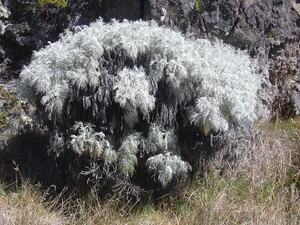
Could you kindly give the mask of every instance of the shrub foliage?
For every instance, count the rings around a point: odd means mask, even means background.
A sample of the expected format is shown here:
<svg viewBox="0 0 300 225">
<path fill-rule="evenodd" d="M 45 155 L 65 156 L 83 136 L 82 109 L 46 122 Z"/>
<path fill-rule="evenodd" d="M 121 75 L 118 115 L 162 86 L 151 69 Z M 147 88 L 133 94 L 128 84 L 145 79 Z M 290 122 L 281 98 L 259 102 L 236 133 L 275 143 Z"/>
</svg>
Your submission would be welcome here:
<svg viewBox="0 0 300 225">
<path fill-rule="evenodd" d="M 189 157 L 196 152 L 209 147 L 204 140 L 210 139 L 217 134 L 223 134 L 231 130 L 251 125 L 255 119 L 256 93 L 260 83 L 255 64 L 245 52 L 233 48 L 219 41 L 197 40 L 187 39 L 180 33 L 164 27 L 159 27 L 155 22 L 116 22 L 106 24 L 99 20 L 89 26 L 80 27 L 74 32 L 67 31 L 59 40 L 34 53 L 32 61 L 21 73 L 21 84 L 25 96 L 35 101 L 52 135 L 50 149 L 58 155 L 71 151 L 80 156 L 89 157 L 94 173 L 101 173 L 101 179 L 109 179 L 113 182 L 130 186 L 137 184 L 146 189 L 145 183 L 140 180 L 150 180 L 164 189 L 184 181 L 195 168 Z M 147 175 L 147 178 L 137 177 Z M 193 151 L 192 145 L 196 146 Z"/>
<path fill-rule="evenodd" d="M 41 6 L 45 6 L 52 5 L 58 7 L 66 7 L 68 3 L 68 1 L 66 0 L 38 0 L 38 4 Z"/>
</svg>

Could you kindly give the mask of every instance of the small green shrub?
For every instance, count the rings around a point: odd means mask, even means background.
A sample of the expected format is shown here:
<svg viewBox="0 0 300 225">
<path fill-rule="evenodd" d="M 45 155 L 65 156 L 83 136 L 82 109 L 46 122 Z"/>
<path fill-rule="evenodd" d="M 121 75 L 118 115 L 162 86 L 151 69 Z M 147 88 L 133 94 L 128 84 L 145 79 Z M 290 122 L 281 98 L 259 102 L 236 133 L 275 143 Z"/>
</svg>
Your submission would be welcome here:
<svg viewBox="0 0 300 225">
<path fill-rule="evenodd" d="M 0 111 L 0 128 L 4 128 L 8 126 L 8 121 L 9 123 L 8 119 L 8 116 L 6 112 L 4 111 Z"/>
<path fill-rule="evenodd" d="M 195 7 L 196 11 L 201 12 L 203 9 L 202 0 L 195 0 Z"/>
<path fill-rule="evenodd" d="M 278 33 L 278 29 L 276 29 L 275 27 L 271 29 L 270 30 L 267 34 L 268 37 L 275 37 Z"/>
<path fill-rule="evenodd" d="M 0 100 L 2 103 L 1 102 L 0 119 L 0 129 L 2 128 L 7 129 L 5 128 L 9 127 L 9 123 L 12 116 L 19 114 L 20 110 L 20 104 L 16 95 L 11 92 L 2 86 L 0 86 Z"/>
<path fill-rule="evenodd" d="M 68 2 L 68 0 L 38 0 L 38 4 L 43 7 L 45 6 L 52 5 L 56 6 L 57 7 L 63 7 L 63 8 L 67 6 Z"/>
</svg>

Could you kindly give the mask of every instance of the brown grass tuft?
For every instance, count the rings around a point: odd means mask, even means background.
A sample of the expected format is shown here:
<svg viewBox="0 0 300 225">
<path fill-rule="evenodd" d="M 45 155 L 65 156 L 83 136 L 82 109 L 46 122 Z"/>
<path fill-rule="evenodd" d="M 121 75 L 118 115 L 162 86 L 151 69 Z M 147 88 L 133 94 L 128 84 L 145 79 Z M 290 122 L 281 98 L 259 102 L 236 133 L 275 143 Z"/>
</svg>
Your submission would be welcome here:
<svg viewBox="0 0 300 225">
<path fill-rule="evenodd" d="M 1 191 L 0 198 L 0 224 L 3 225 L 61 225 L 65 223 L 63 218 L 58 211 L 54 209 L 57 205 L 56 201 L 51 201 L 45 202 L 46 196 L 46 192 L 41 192 L 38 186 L 34 185 L 30 185 L 29 183 L 25 182 L 23 186 L 12 192 L 6 187 L 1 186 L 0 191 Z"/>
</svg>

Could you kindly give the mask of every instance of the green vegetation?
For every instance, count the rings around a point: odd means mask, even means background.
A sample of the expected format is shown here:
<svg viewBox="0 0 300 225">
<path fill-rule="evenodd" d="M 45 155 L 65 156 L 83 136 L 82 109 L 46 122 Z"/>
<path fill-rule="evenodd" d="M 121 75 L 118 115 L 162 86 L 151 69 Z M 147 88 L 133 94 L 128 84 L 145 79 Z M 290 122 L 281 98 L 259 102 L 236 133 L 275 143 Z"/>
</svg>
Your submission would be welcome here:
<svg viewBox="0 0 300 225">
<path fill-rule="evenodd" d="M 1 110 L 0 113 L 0 128 L 4 128 L 8 126 L 9 119 L 8 114 L 4 111 Z"/>
<path fill-rule="evenodd" d="M 6 89 L 4 87 L 0 86 L 0 100 L 2 103 L 2 107 L 0 111 L 0 129 L 3 128 L 7 128 L 9 125 L 10 117 L 13 115 L 17 115 L 20 111 L 20 105 L 16 95 L 12 93 Z"/>
<path fill-rule="evenodd" d="M 278 29 L 276 28 L 272 28 L 267 34 L 268 37 L 275 37 L 278 33 Z"/>
<path fill-rule="evenodd" d="M 201 12 L 202 12 L 203 9 L 202 0 L 195 0 L 195 7 L 196 11 Z"/>
<path fill-rule="evenodd" d="M 10 92 L 6 89 L 4 87 L 0 86 L 0 99 L 7 101 L 8 101 L 8 103 L 10 107 L 14 107 L 18 105 L 18 103 L 17 96 Z"/>
<path fill-rule="evenodd" d="M 56 6 L 57 7 L 63 7 L 63 8 L 67 6 L 68 2 L 68 0 L 38 0 L 38 4 L 43 7 L 45 6 L 52 5 Z"/>
</svg>

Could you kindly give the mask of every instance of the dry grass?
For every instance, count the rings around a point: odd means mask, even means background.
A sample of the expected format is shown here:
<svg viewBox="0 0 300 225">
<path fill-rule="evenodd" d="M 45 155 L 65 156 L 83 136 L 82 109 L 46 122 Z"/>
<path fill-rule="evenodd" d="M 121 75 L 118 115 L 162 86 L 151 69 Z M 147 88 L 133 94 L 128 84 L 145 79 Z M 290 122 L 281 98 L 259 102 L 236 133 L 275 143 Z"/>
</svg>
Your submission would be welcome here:
<svg viewBox="0 0 300 225">
<path fill-rule="evenodd" d="M 45 202 L 46 192 L 36 191 L 36 187 L 28 185 L 13 193 L 0 192 L 0 224 L 7 225 L 20 224 L 24 225 L 41 224 L 92 225 L 112 224 L 119 225 L 157 225 L 194 224 L 213 225 L 228 224 L 267 225 L 284 224 L 293 225 L 300 224 L 300 199 L 299 195 L 300 185 L 300 117 L 296 119 L 271 125 L 266 123 L 258 127 L 262 131 L 253 142 L 243 143 L 239 149 L 242 160 L 238 168 L 233 169 L 229 166 L 226 174 L 221 176 L 212 163 L 211 169 L 202 180 L 193 182 L 183 196 L 179 198 L 169 198 L 156 205 L 151 202 L 135 208 L 130 204 L 126 204 L 115 198 L 101 202 L 95 193 L 83 199 L 64 200 L 58 205 L 59 199 Z"/>
<path fill-rule="evenodd" d="M 3 225 L 57 225 L 64 224 L 64 220 L 59 211 L 55 209 L 57 205 L 57 201 L 56 200 L 45 202 L 47 192 L 41 192 L 38 186 L 34 185 L 24 182 L 23 186 L 16 188 L 18 190 L 10 191 L 11 187 L 5 187 L 2 185 L 0 189 L 0 224 Z"/>
</svg>

